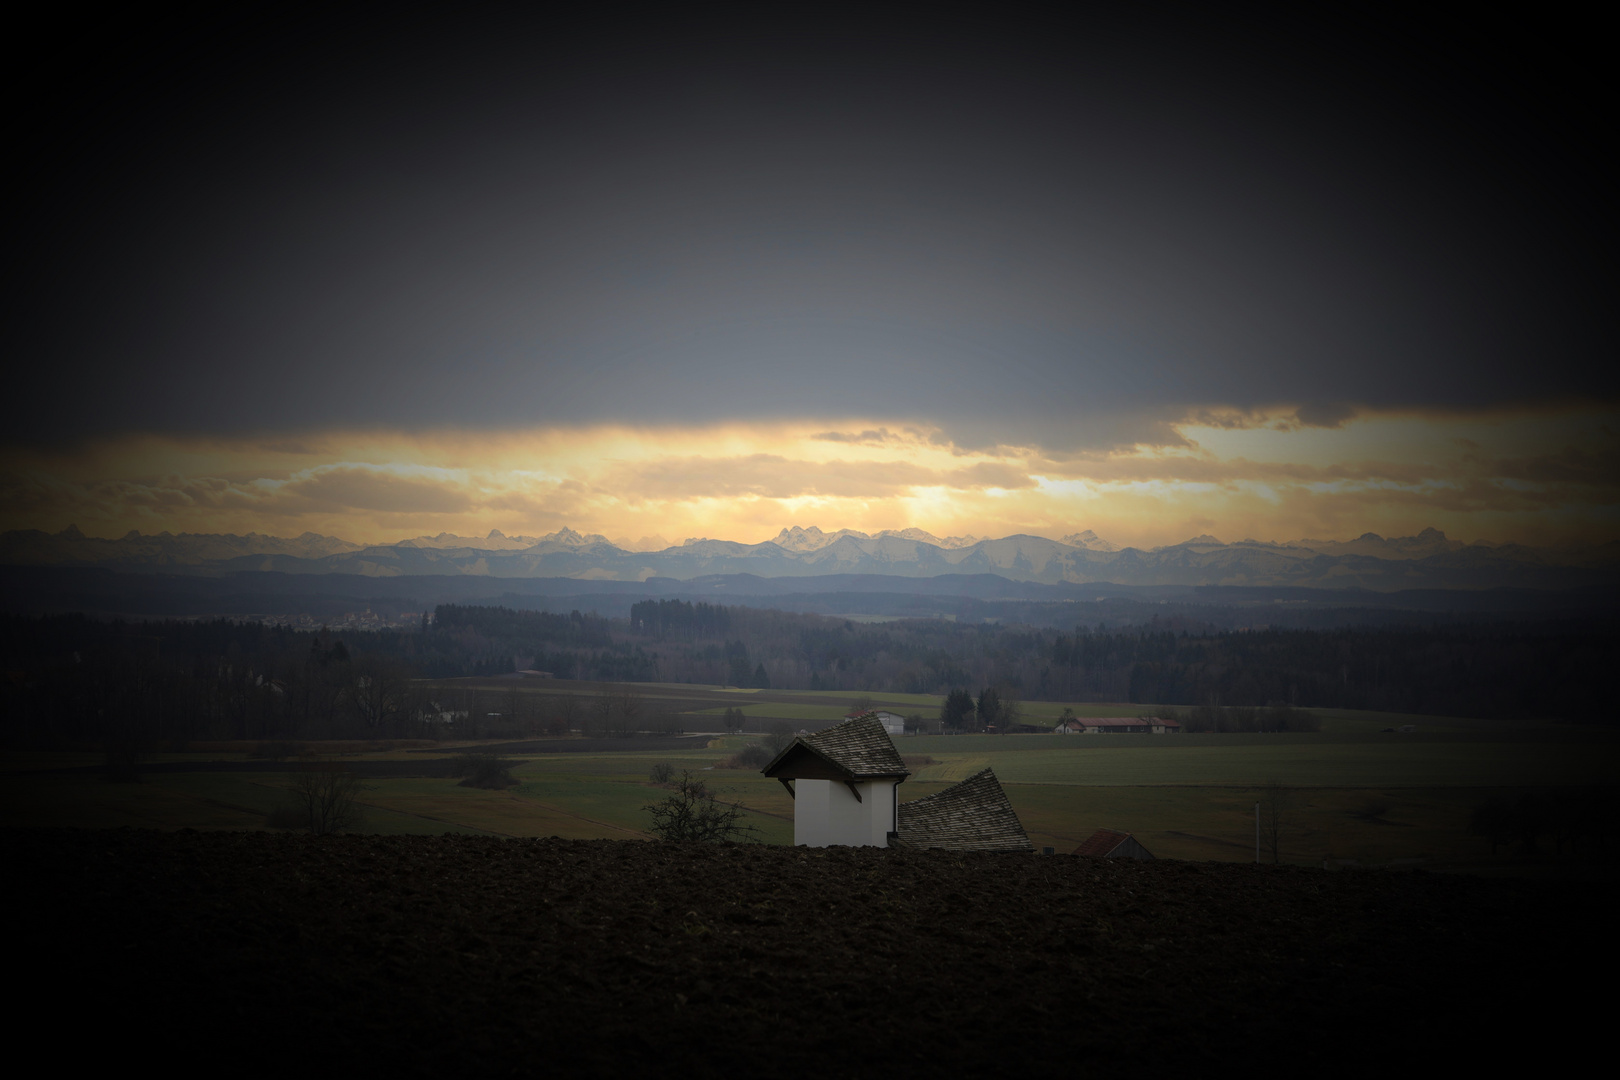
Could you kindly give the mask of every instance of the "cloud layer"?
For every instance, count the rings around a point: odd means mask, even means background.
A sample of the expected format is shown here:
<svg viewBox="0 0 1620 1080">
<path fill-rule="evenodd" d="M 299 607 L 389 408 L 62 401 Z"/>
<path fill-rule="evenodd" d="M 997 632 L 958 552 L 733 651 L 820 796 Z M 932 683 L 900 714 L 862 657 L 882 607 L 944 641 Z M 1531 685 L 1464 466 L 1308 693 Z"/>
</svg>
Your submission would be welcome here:
<svg viewBox="0 0 1620 1080">
<path fill-rule="evenodd" d="M 30 47 L 53 58 L 51 88 L 15 87 L 16 206 L 0 340 L 15 406 L 0 437 L 0 515 L 10 527 L 324 532 L 377 541 L 446 530 L 765 538 L 787 523 L 977 535 L 1093 529 L 1119 543 L 1169 543 L 1200 532 L 1274 539 L 1439 528 L 1468 539 L 1615 537 L 1614 202 L 1595 132 L 1610 129 L 1601 34 L 1554 25 L 1407 15 L 1398 28 L 1342 14 L 1089 14 L 1082 30 L 1030 16 L 919 19 L 803 15 L 793 27 L 685 10 L 629 28 L 619 12 L 565 31 L 550 13 L 445 9 L 262 18 L 248 9 L 42 24 Z"/>
<path fill-rule="evenodd" d="M 813 419 L 779 424 L 634 429 L 611 427 L 549 428 L 517 432 L 331 433 L 294 439 L 184 440 L 155 436 L 114 440 L 70 453 L 16 451 L 5 458 L 0 487 L 6 527 L 80 528 L 98 536 L 140 531 L 326 533 L 361 541 L 387 541 L 437 532 L 539 534 L 564 526 L 611 535 L 705 536 L 756 541 L 791 523 L 870 530 L 916 526 L 941 535 L 1027 532 L 1056 537 L 1088 527 L 1117 543 L 1153 546 L 1208 531 L 1229 539 L 1346 538 L 1367 530 L 1399 535 L 1434 525 L 1459 538 L 1552 542 L 1620 539 L 1620 417 L 1592 409 L 1457 416 L 1365 413 L 1330 427 L 1302 427 L 1289 409 L 1210 421 L 1206 411 L 1171 426 L 1175 438 L 1109 450 L 1075 450 L 1036 444 L 978 449 L 958 445 L 936 430 L 874 420 L 838 429 Z"/>
<path fill-rule="evenodd" d="M 807 18 L 793 32 L 728 16 L 711 26 L 684 9 L 671 25 L 603 25 L 561 34 L 552 19 L 513 9 L 497 16 L 395 15 L 386 21 L 147 20 L 95 34 L 67 25 L 56 93 L 29 93 L 18 155 L 29 213 L 8 246 L 18 268 L 0 345 L 25 382 L 6 437 L 42 443 L 150 431 L 222 436 L 289 430 L 502 431 L 597 425 L 694 426 L 857 413 L 888 418 L 879 427 L 829 431 L 864 440 L 924 424 L 966 449 L 1025 444 L 1103 450 L 1165 437 L 1188 410 L 1216 401 L 1242 412 L 1289 400 L 1298 424 L 1335 427 L 1358 408 L 1494 408 L 1576 394 L 1615 401 L 1611 198 L 1584 153 L 1609 120 L 1580 110 L 1605 97 L 1578 84 L 1603 66 L 1577 60 L 1583 34 L 1563 33 L 1543 70 L 1528 27 L 1501 41 L 1459 41 L 1490 27 L 1404 19 L 1399 34 L 1349 19 L 1089 17 L 1084 33 L 1026 18 L 845 23 Z"/>
</svg>

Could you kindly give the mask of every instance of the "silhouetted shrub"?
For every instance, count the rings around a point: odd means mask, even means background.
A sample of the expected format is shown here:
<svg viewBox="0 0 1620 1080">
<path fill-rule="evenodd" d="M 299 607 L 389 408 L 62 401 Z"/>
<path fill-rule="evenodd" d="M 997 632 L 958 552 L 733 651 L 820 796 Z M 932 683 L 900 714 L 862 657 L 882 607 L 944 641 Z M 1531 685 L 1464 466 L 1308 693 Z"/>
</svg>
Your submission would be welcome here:
<svg viewBox="0 0 1620 1080">
<path fill-rule="evenodd" d="M 684 772 L 675 785 L 676 791 L 663 800 L 643 807 L 654 819 L 650 830 L 662 839 L 680 842 L 716 842 L 753 839 L 758 830 L 742 821 L 743 808 L 739 802 L 722 803 L 701 778 L 693 778 L 689 772 Z"/>
<path fill-rule="evenodd" d="M 462 755 L 456 766 L 456 774 L 464 777 L 460 786 L 499 790 L 514 786 L 520 782 L 510 774 L 510 760 L 501 754 L 472 752 Z"/>
<path fill-rule="evenodd" d="M 765 746 L 759 743 L 751 743 L 744 746 L 734 757 L 735 765 L 732 767 L 762 769 L 776 755 Z"/>
</svg>

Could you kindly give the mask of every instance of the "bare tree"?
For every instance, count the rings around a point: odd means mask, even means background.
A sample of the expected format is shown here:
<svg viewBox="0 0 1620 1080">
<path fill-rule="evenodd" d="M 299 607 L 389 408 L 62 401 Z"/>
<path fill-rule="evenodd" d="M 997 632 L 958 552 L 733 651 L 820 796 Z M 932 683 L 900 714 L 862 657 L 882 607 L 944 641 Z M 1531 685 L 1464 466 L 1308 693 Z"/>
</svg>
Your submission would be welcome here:
<svg viewBox="0 0 1620 1080">
<path fill-rule="evenodd" d="M 743 808 L 739 802 L 723 803 L 703 780 L 683 771 L 681 778 L 674 782 L 674 792 L 663 800 L 643 807 L 654 819 L 650 830 L 662 839 L 679 842 L 716 842 L 752 839 L 757 832 L 754 826 L 742 822 Z"/>
<path fill-rule="evenodd" d="M 507 728 L 521 734 L 529 734 L 528 728 L 523 715 L 524 696 L 514 683 L 507 692 L 503 719 Z"/>
<path fill-rule="evenodd" d="M 560 694 L 552 698 L 553 728 L 555 734 L 566 734 L 580 726 L 581 712 L 579 699 L 574 694 Z"/>
<path fill-rule="evenodd" d="M 643 703 L 640 693 L 633 684 L 627 682 L 618 684 L 613 688 L 619 720 L 619 732 L 625 735 L 633 734 L 638 728 L 643 711 Z"/>
<path fill-rule="evenodd" d="M 772 758 L 793 742 L 794 736 L 792 726 L 785 721 L 775 721 L 770 726 L 763 744 Z"/>
<path fill-rule="evenodd" d="M 613 734 L 617 702 L 612 684 L 603 682 L 589 705 L 596 724 L 598 734 L 604 735 Z"/>
<path fill-rule="evenodd" d="M 364 815 L 357 798 L 367 787 L 345 767 L 337 761 L 310 761 L 296 772 L 291 791 L 299 827 L 308 827 L 314 835 L 324 835 L 357 825 Z"/>
<path fill-rule="evenodd" d="M 410 690 L 409 669 L 389 658 L 368 653 L 349 664 L 354 681 L 349 691 L 349 700 L 362 730 L 369 733 L 396 724 L 405 713 Z"/>
<path fill-rule="evenodd" d="M 600 686 L 590 705 L 602 735 L 623 736 L 633 734 L 638 728 L 643 710 L 643 703 L 639 691 L 630 683 L 603 683 Z"/>
<path fill-rule="evenodd" d="M 1267 783 L 1260 791 L 1260 831 L 1263 844 L 1270 854 L 1272 863 L 1279 863 L 1281 841 L 1285 833 L 1292 831 L 1297 816 L 1298 792 L 1274 780 Z"/>
</svg>

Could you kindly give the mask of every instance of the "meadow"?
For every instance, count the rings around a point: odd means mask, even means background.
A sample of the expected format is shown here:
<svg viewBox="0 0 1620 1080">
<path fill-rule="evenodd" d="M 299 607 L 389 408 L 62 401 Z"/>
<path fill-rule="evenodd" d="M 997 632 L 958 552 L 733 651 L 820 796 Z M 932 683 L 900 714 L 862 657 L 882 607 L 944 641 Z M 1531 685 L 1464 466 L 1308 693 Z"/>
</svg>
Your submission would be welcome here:
<svg viewBox="0 0 1620 1080">
<path fill-rule="evenodd" d="M 986 766 L 994 768 L 1035 846 L 1069 852 L 1099 826 L 1130 832 L 1159 857 L 1247 862 L 1255 858 L 1255 806 L 1273 786 L 1283 788 L 1280 861 L 1316 865 L 1408 865 L 1514 873 L 1546 866 L 1469 834 L 1469 816 L 1487 797 L 1529 790 L 1590 787 L 1616 775 L 1620 740 L 1601 725 L 1499 722 L 1321 710 L 1322 731 L 1309 733 L 1140 735 L 915 735 L 896 738 L 914 773 L 901 788 L 902 802 L 934 792 Z M 725 800 L 742 803 L 756 839 L 774 845 L 792 841 L 792 802 L 782 786 L 750 769 L 727 768 L 728 759 L 770 727 L 816 728 L 840 720 L 854 699 L 848 693 L 727 689 L 681 685 L 639 687 L 649 707 L 678 713 L 687 737 L 583 741 L 573 736 L 540 739 L 306 744 L 303 751 L 348 763 L 365 778 L 363 832 L 387 835 L 458 833 L 530 837 L 637 839 L 648 837 L 646 806 L 668 795 L 649 775 L 659 763 L 703 777 Z M 262 759 L 257 743 L 213 743 L 161 748 L 143 756 L 139 782 L 108 783 L 97 750 L 0 752 L 0 826 L 262 829 L 296 774 L 297 761 Z M 500 791 L 461 786 L 444 765 L 472 749 L 507 753 L 517 785 Z M 941 699 L 926 695 L 864 695 L 872 707 L 933 716 Z M 1071 705 L 1079 715 L 1141 715 L 1151 706 Z M 1024 704 L 1028 721 L 1055 721 L 1063 702 Z M 729 707 L 742 708 L 749 731 L 724 734 L 720 719 Z M 501 689 L 534 696 L 579 690 L 576 683 Z"/>
</svg>

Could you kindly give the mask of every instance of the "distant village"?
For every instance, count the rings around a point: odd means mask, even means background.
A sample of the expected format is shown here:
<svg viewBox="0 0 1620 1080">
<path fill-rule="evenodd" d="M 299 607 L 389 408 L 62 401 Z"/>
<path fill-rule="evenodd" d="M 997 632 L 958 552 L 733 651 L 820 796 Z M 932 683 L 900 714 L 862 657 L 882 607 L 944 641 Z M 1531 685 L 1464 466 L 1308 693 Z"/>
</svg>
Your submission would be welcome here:
<svg viewBox="0 0 1620 1080">
<path fill-rule="evenodd" d="M 394 614 L 373 612 L 369 608 L 361 612 L 347 612 L 339 616 L 309 614 L 235 613 L 218 616 L 210 615 L 205 618 L 221 618 L 236 622 L 262 623 L 269 626 L 285 626 L 299 631 L 382 630 L 398 630 L 421 629 L 424 612 L 405 612 Z"/>
</svg>

